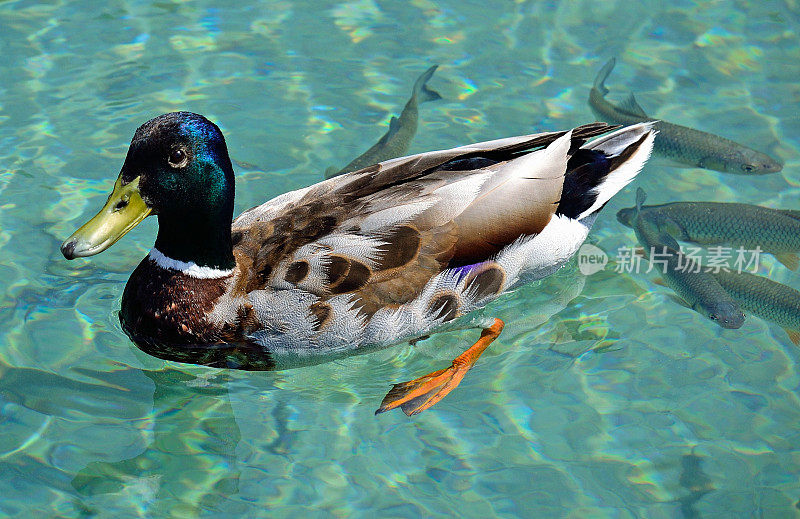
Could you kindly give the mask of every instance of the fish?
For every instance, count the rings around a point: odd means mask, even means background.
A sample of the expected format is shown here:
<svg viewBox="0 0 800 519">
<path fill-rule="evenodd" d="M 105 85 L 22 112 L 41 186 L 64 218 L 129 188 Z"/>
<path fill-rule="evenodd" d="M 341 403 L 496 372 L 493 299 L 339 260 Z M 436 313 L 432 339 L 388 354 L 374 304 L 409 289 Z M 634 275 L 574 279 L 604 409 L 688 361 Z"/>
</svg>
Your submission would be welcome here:
<svg viewBox="0 0 800 519">
<path fill-rule="evenodd" d="M 654 125 L 658 132 L 654 147 L 654 154 L 667 159 L 674 165 L 682 167 L 697 167 L 726 173 L 746 175 L 758 175 L 779 172 L 784 167 L 780 162 L 765 154 L 720 136 L 664 121 L 659 121 Z M 632 93 L 620 105 L 614 105 L 604 97 L 609 92 L 605 85 L 605 81 L 615 66 L 616 58 L 611 58 L 602 68 L 597 75 L 589 96 L 589 105 L 597 117 L 606 122 L 627 125 L 656 119 L 648 116 L 638 103 Z"/>
<path fill-rule="evenodd" d="M 713 275 L 730 296 L 745 310 L 761 318 L 779 325 L 786 331 L 793 344 L 800 345 L 800 291 L 762 276 L 755 275 L 745 272 L 721 271 Z"/>
<path fill-rule="evenodd" d="M 689 491 L 689 494 L 677 500 L 681 506 L 681 511 L 684 518 L 700 518 L 701 516 L 695 508 L 696 503 L 707 494 L 716 490 L 711 479 L 704 471 L 702 467 L 702 463 L 703 457 L 695 454 L 695 450 L 693 447 L 690 454 L 686 454 L 681 457 L 681 472 L 679 478 L 679 485 Z"/>
<path fill-rule="evenodd" d="M 393 116 L 390 121 L 388 130 L 378 142 L 343 168 L 339 170 L 332 166 L 325 171 L 325 178 L 327 179 L 364 168 L 380 162 L 405 155 L 408 150 L 417 130 L 419 114 L 418 110 L 419 104 L 440 99 L 441 95 L 437 92 L 427 87 L 427 83 L 431 78 L 439 65 L 433 65 L 418 78 L 414 85 L 411 97 L 406 104 L 401 113 L 399 118 Z"/>
<path fill-rule="evenodd" d="M 617 220 L 631 228 L 638 211 L 648 215 L 657 214 L 661 230 L 678 240 L 704 245 L 731 245 L 750 251 L 761 251 L 769 253 L 791 270 L 797 270 L 800 263 L 798 256 L 800 249 L 800 211 L 773 209 L 750 204 L 714 202 L 675 202 L 666 204 L 627 208 L 618 211 Z"/>
<path fill-rule="evenodd" d="M 641 210 L 646 194 L 640 187 L 636 194 L 637 213 L 633 228 L 639 242 L 649 256 L 651 263 L 660 265 L 664 281 L 680 298 L 679 303 L 697 312 L 726 329 L 738 329 L 743 325 L 745 317 L 740 307 L 714 277 L 711 273 L 702 271 L 694 259 L 680 252 L 680 247 L 674 238 L 662 230 L 658 214 L 648 213 Z"/>
</svg>

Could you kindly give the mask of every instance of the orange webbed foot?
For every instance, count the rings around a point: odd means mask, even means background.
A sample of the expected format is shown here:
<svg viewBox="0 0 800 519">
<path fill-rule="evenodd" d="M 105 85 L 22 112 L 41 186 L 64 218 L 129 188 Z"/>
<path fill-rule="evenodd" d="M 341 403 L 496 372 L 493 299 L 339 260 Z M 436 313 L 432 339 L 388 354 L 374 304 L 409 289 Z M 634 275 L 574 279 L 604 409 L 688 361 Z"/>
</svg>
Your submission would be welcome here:
<svg viewBox="0 0 800 519">
<path fill-rule="evenodd" d="M 406 415 L 411 416 L 419 413 L 429 408 L 441 400 L 451 391 L 455 389 L 486 348 L 498 337 L 504 326 L 503 320 L 495 319 L 492 325 L 484 329 L 479 340 L 466 351 L 454 359 L 451 366 L 445 369 L 439 370 L 407 382 L 395 384 L 384 398 L 379 409 L 375 413 L 375 415 L 399 407 Z"/>
</svg>

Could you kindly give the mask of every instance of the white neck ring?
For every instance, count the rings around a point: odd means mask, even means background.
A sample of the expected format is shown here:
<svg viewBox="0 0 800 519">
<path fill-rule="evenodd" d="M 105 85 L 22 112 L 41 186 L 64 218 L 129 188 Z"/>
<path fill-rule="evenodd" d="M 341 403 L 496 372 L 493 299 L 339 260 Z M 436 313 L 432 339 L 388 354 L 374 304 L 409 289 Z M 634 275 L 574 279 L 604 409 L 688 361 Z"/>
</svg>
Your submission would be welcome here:
<svg viewBox="0 0 800 519">
<path fill-rule="evenodd" d="M 231 276 L 235 270 L 231 269 L 223 270 L 205 266 L 200 266 L 193 262 L 187 262 L 173 259 L 165 255 L 154 247 L 150 252 L 148 256 L 155 264 L 161 268 L 178 271 L 187 276 L 202 279 L 217 279 Z"/>
</svg>

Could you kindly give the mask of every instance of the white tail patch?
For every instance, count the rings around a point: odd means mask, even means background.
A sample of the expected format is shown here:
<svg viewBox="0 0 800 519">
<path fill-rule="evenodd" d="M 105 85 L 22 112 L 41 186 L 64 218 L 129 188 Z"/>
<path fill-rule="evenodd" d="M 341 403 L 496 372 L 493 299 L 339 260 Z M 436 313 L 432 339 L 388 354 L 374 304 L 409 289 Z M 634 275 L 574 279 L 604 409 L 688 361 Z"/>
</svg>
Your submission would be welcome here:
<svg viewBox="0 0 800 519">
<path fill-rule="evenodd" d="M 234 269 L 226 269 L 228 270 L 216 269 L 211 267 L 198 265 L 193 262 L 187 262 L 170 258 L 159 251 L 156 248 L 152 248 L 148 256 L 155 264 L 161 268 L 178 271 L 187 276 L 200 279 L 216 279 L 228 277 L 234 274 Z"/>
<path fill-rule="evenodd" d="M 583 148 L 600 150 L 610 156 L 617 156 L 647 133 L 645 139 L 631 157 L 607 176 L 602 183 L 593 189 L 591 193 L 597 196 L 593 205 L 578 216 L 578 221 L 597 211 L 617 193 L 631 182 L 641 170 L 651 154 L 656 133 L 652 128 L 654 123 L 648 122 L 623 128 L 609 135 L 586 144 Z"/>
<path fill-rule="evenodd" d="M 591 226 L 584 222 L 561 215 L 554 215 L 542 232 L 534 236 L 525 237 L 510 245 L 500 252 L 496 260 L 506 272 L 507 278 L 505 290 L 521 281 L 527 282 L 541 279 L 555 272 L 568 262 L 571 257 L 576 253 L 588 235 Z"/>
</svg>

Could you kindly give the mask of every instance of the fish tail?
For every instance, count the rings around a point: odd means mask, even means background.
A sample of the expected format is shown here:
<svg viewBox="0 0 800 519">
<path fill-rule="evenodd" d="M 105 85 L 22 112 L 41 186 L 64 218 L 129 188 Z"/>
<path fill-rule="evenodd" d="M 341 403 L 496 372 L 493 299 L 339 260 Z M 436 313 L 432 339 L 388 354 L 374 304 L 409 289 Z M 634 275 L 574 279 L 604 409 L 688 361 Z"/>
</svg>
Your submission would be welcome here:
<svg viewBox="0 0 800 519">
<path fill-rule="evenodd" d="M 595 79 L 593 87 L 599 91 L 604 95 L 609 92 L 604 83 L 614 68 L 616 61 L 615 57 L 611 57 L 600 70 Z"/>
<path fill-rule="evenodd" d="M 438 65 L 433 65 L 422 74 L 417 80 L 414 85 L 413 91 L 413 95 L 417 98 L 419 103 L 422 103 L 430 101 L 434 101 L 442 98 L 439 93 L 427 87 L 427 81 L 429 81 L 438 67 Z"/>
</svg>

